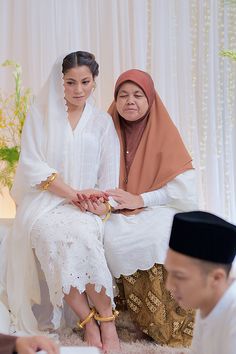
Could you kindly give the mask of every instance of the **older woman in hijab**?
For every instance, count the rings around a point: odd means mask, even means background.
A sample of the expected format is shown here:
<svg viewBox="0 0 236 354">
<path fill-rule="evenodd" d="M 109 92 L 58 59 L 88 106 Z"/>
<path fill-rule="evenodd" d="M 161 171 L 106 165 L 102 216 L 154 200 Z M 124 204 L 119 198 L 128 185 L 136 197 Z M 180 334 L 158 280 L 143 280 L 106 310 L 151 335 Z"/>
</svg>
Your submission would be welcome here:
<svg viewBox="0 0 236 354">
<path fill-rule="evenodd" d="M 113 275 L 117 278 L 122 277 L 126 301 L 132 318 L 142 331 L 150 336 L 160 343 L 172 346 L 187 346 L 191 343 L 194 315 L 191 310 L 187 311 L 181 309 L 173 299 L 172 294 L 165 289 L 166 272 L 163 265 L 168 245 L 168 241 L 173 217 L 176 212 L 197 209 L 195 173 L 191 162 L 191 158 L 185 147 L 177 129 L 171 120 L 160 98 L 155 90 L 153 81 L 149 74 L 139 70 L 129 70 L 121 75 L 116 82 L 113 102 L 109 110 L 114 122 L 120 141 L 120 167 L 119 188 L 108 190 L 109 195 L 113 198 L 116 203 L 112 205 L 112 214 L 105 227 L 105 252 L 109 267 Z"/>
</svg>

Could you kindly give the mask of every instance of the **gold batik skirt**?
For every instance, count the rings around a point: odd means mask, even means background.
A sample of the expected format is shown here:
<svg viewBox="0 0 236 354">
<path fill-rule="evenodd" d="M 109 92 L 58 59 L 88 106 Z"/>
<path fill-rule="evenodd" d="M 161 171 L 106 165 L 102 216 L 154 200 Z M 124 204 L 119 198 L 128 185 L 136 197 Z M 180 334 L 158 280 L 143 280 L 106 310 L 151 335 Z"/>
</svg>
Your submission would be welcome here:
<svg viewBox="0 0 236 354">
<path fill-rule="evenodd" d="M 191 310 L 184 310 L 178 305 L 169 291 L 165 287 L 165 282 L 167 277 L 167 273 L 163 265 L 155 264 L 152 268 L 147 271 L 141 271 L 139 270 L 130 276 L 123 276 L 119 279 L 118 284 L 120 295 L 119 301 L 122 302 L 122 291 L 123 291 L 126 302 L 128 308 L 132 319 L 139 328 L 143 332 L 155 340 L 158 344 L 176 347 L 187 347 L 191 345 L 193 331 L 195 311 Z"/>
</svg>

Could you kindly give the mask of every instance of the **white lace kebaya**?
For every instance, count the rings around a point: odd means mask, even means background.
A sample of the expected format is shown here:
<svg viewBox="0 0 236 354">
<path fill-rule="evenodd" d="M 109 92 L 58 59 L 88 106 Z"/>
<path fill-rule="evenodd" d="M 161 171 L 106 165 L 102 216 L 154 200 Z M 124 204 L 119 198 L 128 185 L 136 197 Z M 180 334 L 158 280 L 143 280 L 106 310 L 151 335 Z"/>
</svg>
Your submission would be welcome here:
<svg viewBox="0 0 236 354">
<path fill-rule="evenodd" d="M 40 293 L 38 275 L 35 259 L 36 253 L 48 285 L 51 303 L 54 309 L 54 326 L 60 326 L 60 319 L 55 316 L 56 311 L 63 306 L 63 293 L 69 293 L 71 285 L 83 293 L 86 283 L 94 283 L 96 291 L 100 291 L 102 286 L 106 288 L 106 292 L 113 302 L 112 278 L 106 263 L 103 248 L 103 223 L 98 216 L 88 213 L 83 213 L 74 206 L 67 204 L 66 200 L 49 192 L 38 189 L 37 185 L 44 181 L 54 173 L 59 173 L 65 183 L 78 190 L 90 188 L 97 188 L 103 190 L 116 187 L 118 183 L 119 153 L 119 144 L 112 120 L 108 114 L 100 111 L 92 104 L 87 101 L 77 127 L 73 131 L 68 120 L 64 96 L 62 66 L 63 56 L 57 60 L 47 81 L 36 99 L 26 120 L 22 136 L 21 155 L 12 191 L 13 197 L 17 205 L 17 212 L 13 227 L 4 247 L 7 266 L 7 272 L 4 283 L 9 307 L 15 320 L 16 329 L 25 331 L 29 333 L 37 333 L 38 325 L 32 311 L 32 305 L 40 302 Z"/>
</svg>

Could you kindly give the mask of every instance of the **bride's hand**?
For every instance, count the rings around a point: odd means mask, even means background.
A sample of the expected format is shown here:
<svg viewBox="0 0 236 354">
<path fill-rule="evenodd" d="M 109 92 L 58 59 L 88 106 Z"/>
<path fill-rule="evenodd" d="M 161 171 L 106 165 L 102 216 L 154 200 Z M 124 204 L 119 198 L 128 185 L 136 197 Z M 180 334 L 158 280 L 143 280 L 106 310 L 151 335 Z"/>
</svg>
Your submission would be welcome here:
<svg viewBox="0 0 236 354">
<path fill-rule="evenodd" d="M 106 214 L 107 210 L 106 202 L 103 197 L 102 197 L 93 202 L 89 199 L 87 201 L 87 211 L 88 211 L 99 216 L 102 215 Z"/>
<path fill-rule="evenodd" d="M 72 199 L 71 203 L 79 208 L 82 212 L 89 211 L 100 216 L 105 208 L 101 205 L 108 200 L 108 194 L 102 191 L 97 190 L 93 189 L 88 189 L 90 190 L 83 190 L 76 193 L 76 198 Z"/>
</svg>

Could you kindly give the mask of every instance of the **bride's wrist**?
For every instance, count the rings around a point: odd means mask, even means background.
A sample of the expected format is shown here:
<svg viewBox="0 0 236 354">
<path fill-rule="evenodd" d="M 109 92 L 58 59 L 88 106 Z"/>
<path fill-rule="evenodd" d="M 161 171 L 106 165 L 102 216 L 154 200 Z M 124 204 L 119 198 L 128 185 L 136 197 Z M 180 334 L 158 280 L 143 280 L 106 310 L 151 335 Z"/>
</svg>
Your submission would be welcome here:
<svg viewBox="0 0 236 354">
<path fill-rule="evenodd" d="M 77 193 L 79 192 L 77 191 L 72 188 L 71 187 L 68 191 L 66 198 L 68 201 L 77 200 L 78 198 Z"/>
</svg>

